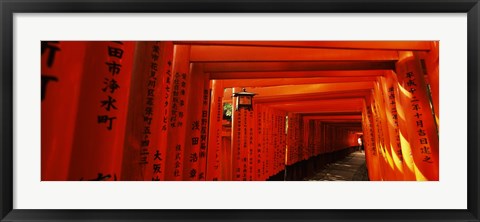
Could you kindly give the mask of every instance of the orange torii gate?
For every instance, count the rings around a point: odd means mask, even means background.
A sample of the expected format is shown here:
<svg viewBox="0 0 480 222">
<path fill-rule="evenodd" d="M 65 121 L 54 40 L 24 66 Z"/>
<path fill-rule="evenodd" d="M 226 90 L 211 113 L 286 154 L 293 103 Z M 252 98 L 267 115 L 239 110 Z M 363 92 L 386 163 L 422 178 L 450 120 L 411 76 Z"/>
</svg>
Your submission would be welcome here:
<svg viewBox="0 0 480 222">
<path fill-rule="evenodd" d="M 421 41 L 415 42 L 386 41 L 382 42 L 326 41 L 322 42 L 258 41 L 193 41 L 153 42 L 58 42 L 61 49 L 53 66 L 46 54 L 42 58 L 42 80 L 52 73 L 58 79 L 64 70 L 73 73 L 70 80 L 57 82 L 50 78 L 42 102 L 42 122 L 49 120 L 50 125 L 42 124 L 42 180 L 114 179 L 127 180 L 258 180 L 279 179 L 286 166 L 294 166 L 356 144 L 356 132 L 363 131 L 368 166 L 371 180 L 438 180 L 438 131 L 439 127 L 438 92 L 438 42 Z M 223 119 L 224 103 L 233 103 L 231 87 L 257 93 L 252 110 L 233 111 L 233 126 Z M 110 76 L 102 75 L 91 76 L 91 71 L 102 65 L 108 69 L 104 72 L 125 72 L 133 74 L 113 76 L 121 88 L 108 88 L 94 93 L 89 85 L 75 83 L 100 81 L 96 86 L 111 82 Z M 95 110 L 107 109 L 116 119 L 101 117 L 102 124 L 113 122 L 109 135 L 96 129 L 88 117 Z M 60 114 L 69 120 L 61 124 L 53 118 L 59 110 L 52 101 L 54 97 L 79 110 Z M 85 102 L 109 94 L 112 99 L 99 101 L 96 106 Z M 86 167 L 81 164 L 85 158 L 93 159 L 95 163 Z M 84 136 L 92 134 L 95 142 L 84 142 Z M 78 55 L 69 54 L 70 48 L 78 50 Z M 92 59 L 109 57 L 111 59 L 99 62 Z M 68 170 L 56 170 L 57 166 L 65 166 Z M 90 158 L 93 149 L 99 155 Z M 67 147 L 60 150 L 54 143 Z M 115 58 L 123 52 L 121 60 Z"/>
</svg>

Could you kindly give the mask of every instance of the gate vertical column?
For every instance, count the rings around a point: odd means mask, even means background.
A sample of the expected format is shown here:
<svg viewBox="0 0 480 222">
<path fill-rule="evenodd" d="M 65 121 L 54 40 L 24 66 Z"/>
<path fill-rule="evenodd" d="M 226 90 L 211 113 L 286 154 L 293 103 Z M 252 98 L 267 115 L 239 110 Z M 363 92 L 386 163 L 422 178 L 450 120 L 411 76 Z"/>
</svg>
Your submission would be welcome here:
<svg viewBox="0 0 480 222">
<path fill-rule="evenodd" d="M 228 170 L 228 168 L 222 166 L 222 158 L 225 154 L 222 151 L 222 131 L 223 109 L 223 105 L 224 89 L 223 84 L 221 80 L 212 80 L 212 87 L 210 107 L 211 107 L 209 117 L 208 139 L 207 156 L 207 163 L 206 180 L 212 181 L 223 180 L 232 180 L 230 172 L 228 173 L 226 178 L 221 178 L 222 172 L 219 170 Z M 227 161 L 231 161 L 231 157 L 226 157 Z M 225 149 L 231 150 L 231 148 L 229 147 Z"/>
<path fill-rule="evenodd" d="M 85 56 L 86 42 L 66 41 L 42 41 L 41 44 L 41 137 L 41 181 L 50 180 L 63 181 L 68 179 L 68 177 L 75 125 L 79 101 L 79 96 Z"/>
<path fill-rule="evenodd" d="M 120 174 L 121 169 L 128 103 L 128 98 L 130 87 L 133 58 L 135 46 L 135 42 L 115 42 L 98 41 L 87 43 L 79 97 L 78 114 L 76 119 L 68 180 L 115 180 Z"/>
<path fill-rule="evenodd" d="M 177 181 L 182 180 L 184 172 L 183 171 L 183 164 L 185 156 L 185 137 L 187 130 L 186 119 L 187 112 L 189 91 L 191 87 L 190 52 L 190 46 L 186 45 L 174 45 L 174 52 L 173 71 L 172 80 L 173 80 L 172 87 L 172 93 L 169 117 L 168 135 L 165 174 L 166 180 L 173 181 Z"/>
<path fill-rule="evenodd" d="M 430 105 L 429 98 L 420 62 L 417 56 L 412 52 L 400 52 L 400 59 L 396 65 L 397 76 L 400 87 L 399 91 L 401 104 L 404 109 L 404 120 L 406 124 L 412 154 L 416 169 L 415 173 L 417 180 L 439 180 L 439 161 L 438 138 L 434 116 Z"/>
</svg>

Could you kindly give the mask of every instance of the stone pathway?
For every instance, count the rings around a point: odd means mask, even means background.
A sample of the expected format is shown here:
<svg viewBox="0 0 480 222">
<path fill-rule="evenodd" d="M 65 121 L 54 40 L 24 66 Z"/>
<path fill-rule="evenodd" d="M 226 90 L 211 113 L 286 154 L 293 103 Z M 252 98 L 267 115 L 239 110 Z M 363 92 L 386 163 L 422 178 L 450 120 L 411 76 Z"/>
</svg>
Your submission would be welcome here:
<svg viewBox="0 0 480 222">
<path fill-rule="evenodd" d="M 307 178 L 304 180 L 313 181 L 368 181 L 368 175 L 366 167 L 365 159 L 365 155 L 363 152 L 357 151 L 352 153 L 343 159 L 337 162 L 326 165 L 324 169 L 312 177 L 311 178 Z"/>
</svg>

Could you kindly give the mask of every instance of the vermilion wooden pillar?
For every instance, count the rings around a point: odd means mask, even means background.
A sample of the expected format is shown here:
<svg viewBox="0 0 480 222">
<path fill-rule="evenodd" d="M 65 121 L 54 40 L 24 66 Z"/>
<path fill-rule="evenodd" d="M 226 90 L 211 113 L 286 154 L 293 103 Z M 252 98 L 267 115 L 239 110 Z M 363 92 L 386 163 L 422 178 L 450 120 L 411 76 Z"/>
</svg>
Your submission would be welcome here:
<svg viewBox="0 0 480 222">
<path fill-rule="evenodd" d="M 314 145 L 315 130 L 314 121 L 309 119 L 307 123 L 308 123 L 308 146 L 309 156 L 311 156 L 313 155 Z"/>
<path fill-rule="evenodd" d="M 439 41 L 434 41 L 430 43 L 431 47 L 430 46 L 430 51 L 426 52 L 417 52 L 419 58 L 423 60 L 423 64 L 425 69 L 424 71 L 428 78 L 428 83 L 430 87 L 433 109 L 435 114 L 435 118 L 437 123 L 437 128 L 439 128 L 439 70 Z"/>
<path fill-rule="evenodd" d="M 282 135 L 280 131 L 281 127 L 280 116 L 280 112 L 277 110 L 275 110 L 274 119 L 275 126 L 274 127 L 274 141 L 275 159 L 274 157 L 275 162 L 275 166 L 274 175 L 278 173 L 280 171 L 281 167 L 281 151 L 282 153 L 281 146 L 281 135 Z"/>
<path fill-rule="evenodd" d="M 375 140 L 375 144 L 376 150 L 378 155 L 377 155 L 379 163 L 379 172 L 381 176 L 381 180 L 389 180 L 388 175 L 390 168 L 388 165 L 387 159 L 385 154 L 385 150 L 383 148 L 383 137 L 380 119 L 376 105 L 374 100 L 375 96 L 373 94 L 372 96 L 371 105 L 370 107 L 372 111 L 372 120 L 374 132 Z"/>
<path fill-rule="evenodd" d="M 264 159 L 264 169 L 265 167 L 264 174 L 264 180 L 268 179 L 270 177 L 271 169 L 270 167 L 272 158 L 272 151 L 270 147 L 269 143 L 271 139 L 271 122 L 269 112 L 270 108 L 266 106 L 263 109 L 263 149 L 265 154 Z"/>
<path fill-rule="evenodd" d="M 335 139 L 333 140 L 334 144 L 333 146 L 334 150 L 334 151 L 338 151 L 340 149 L 339 145 L 341 144 L 341 138 L 342 140 L 341 135 L 342 137 L 340 127 L 337 126 L 333 124 L 332 123 L 334 131 L 333 129 L 334 137 Z"/>
<path fill-rule="evenodd" d="M 256 110 L 251 110 L 253 111 L 247 111 L 247 139 L 248 143 L 247 148 L 248 146 L 247 155 L 247 180 L 251 181 L 255 180 L 256 164 L 255 165 L 256 159 L 257 148 L 256 145 L 256 139 L 257 134 L 255 134 L 256 130 Z"/>
<path fill-rule="evenodd" d="M 212 80 L 212 86 L 211 101 L 209 119 L 207 156 L 207 166 L 206 179 L 211 181 L 214 180 L 214 181 L 222 179 L 227 180 L 232 180 L 230 172 L 228 173 L 226 178 L 221 178 L 221 159 L 224 154 L 222 154 L 222 136 L 223 102 L 224 90 L 223 85 L 221 80 Z M 231 158 L 227 158 L 227 159 L 231 161 Z"/>
<path fill-rule="evenodd" d="M 307 148 L 305 144 L 305 134 L 307 133 L 305 123 L 304 117 L 301 115 L 300 114 L 298 119 L 299 135 L 299 142 L 298 140 L 299 146 L 299 161 L 302 161 L 306 159 L 307 152 Z"/>
<path fill-rule="evenodd" d="M 173 42 L 166 42 L 161 42 L 160 45 L 162 50 L 160 50 L 160 61 L 161 75 L 159 79 L 157 79 L 161 81 L 160 96 L 159 100 L 160 106 L 158 111 L 159 113 L 159 118 L 161 129 L 159 133 L 160 140 L 158 146 L 159 153 L 155 152 L 154 157 L 153 155 L 154 164 L 160 164 L 160 168 L 163 173 L 163 178 L 158 179 L 165 180 L 166 167 L 166 163 L 168 143 L 168 134 L 170 127 L 170 118 L 171 106 L 173 102 L 174 93 L 173 90 L 174 79 L 173 68 Z M 157 165 L 153 167 L 158 168 Z M 153 177 L 156 179 L 158 177 Z"/>
<path fill-rule="evenodd" d="M 303 160 L 304 155 L 303 138 L 304 131 L 303 120 L 303 116 L 301 115 L 299 115 L 298 120 L 298 156 L 298 160 L 299 162 Z"/>
<path fill-rule="evenodd" d="M 318 155 L 320 154 L 320 150 L 321 136 L 321 121 L 319 120 L 314 120 L 314 127 L 315 131 L 314 138 L 314 155 Z"/>
<path fill-rule="evenodd" d="M 271 120 L 270 118 L 271 126 L 271 138 L 270 149 L 272 153 L 271 161 L 272 163 L 270 176 L 274 176 L 277 172 L 278 166 L 278 123 L 277 119 L 276 110 L 272 109 L 271 112 Z"/>
<path fill-rule="evenodd" d="M 348 146 L 346 147 L 351 147 L 358 146 L 358 139 L 360 137 L 356 135 L 354 131 L 352 131 L 348 130 Z"/>
<path fill-rule="evenodd" d="M 164 160 L 166 151 L 165 147 L 160 145 L 167 137 L 161 137 L 161 125 L 163 118 L 163 112 L 159 111 L 165 105 L 160 102 L 161 98 L 165 96 L 161 89 L 166 85 L 162 80 L 171 67 L 172 55 L 173 48 L 171 44 L 166 44 L 162 42 L 155 42 L 137 42 L 131 81 L 129 86 L 130 90 L 127 119 L 125 134 L 125 140 L 123 152 L 122 173 L 121 180 L 164 180 L 165 166 Z"/>
<path fill-rule="evenodd" d="M 333 124 L 329 124 L 330 128 L 330 139 L 331 137 L 330 148 L 331 152 L 335 152 L 336 150 L 336 141 L 337 137 L 336 128 Z"/>
<path fill-rule="evenodd" d="M 206 180 L 207 163 L 208 145 L 208 138 L 210 113 L 211 95 L 211 82 L 209 78 L 209 74 L 204 72 L 204 85 L 202 95 L 202 112 L 200 122 L 200 148 L 199 155 L 198 178 L 200 180 Z M 222 170 L 224 170 L 225 166 L 222 166 Z"/>
<path fill-rule="evenodd" d="M 303 131 L 302 138 L 303 151 L 303 155 L 302 160 L 306 160 L 308 159 L 310 155 L 309 144 L 308 145 L 309 137 L 309 122 L 307 119 L 303 118 L 302 117 L 303 128 L 302 126 Z"/>
<path fill-rule="evenodd" d="M 299 149 L 300 143 L 299 145 L 300 138 L 299 119 L 299 115 L 297 114 L 291 114 L 289 117 L 289 129 L 288 134 L 290 135 L 291 133 L 292 140 L 290 145 L 289 146 L 289 150 L 291 150 L 290 165 L 294 164 L 299 161 Z"/>
<path fill-rule="evenodd" d="M 371 129 L 369 120 L 367 116 L 367 106 L 365 100 L 363 101 L 362 116 L 362 128 L 364 137 L 363 142 L 363 143 L 365 154 L 366 163 L 369 177 L 369 180 L 375 180 L 376 176 L 375 175 L 376 171 L 375 170 L 376 165 L 374 163 L 374 151 L 372 148 L 372 129 Z"/>
<path fill-rule="evenodd" d="M 133 58 L 135 42 L 107 42 L 99 41 L 87 43 L 79 98 L 78 113 L 76 120 L 74 138 L 72 149 L 68 180 L 115 180 L 120 176 L 127 111 Z"/>
<path fill-rule="evenodd" d="M 285 158 L 284 153 L 285 146 L 286 146 L 283 141 L 284 141 L 285 123 L 285 115 L 287 115 L 287 113 L 281 110 L 277 110 L 278 128 L 277 132 L 278 130 L 279 144 L 277 145 L 278 153 L 279 153 L 277 167 L 278 165 L 277 173 L 285 169 L 285 165 L 284 162 Z M 283 130 L 283 134 L 282 132 Z"/>
<path fill-rule="evenodd" d="M 42 41 L 41 44 L 41 137 L 41 181 L 47 181 L 58 180 L 63 181 L 68 179 L 68 174 L 70 162 L 75 124 L 77 114 L 80 84 L 82 79 L 86 42 L 66 41 Z"/>
<path fill-rule="evenodd" d="M 276 138 L 276 143 L 275 147 L 277 155 L 276 156 L 276 163 L 275 174 L 279 173 L 280 172 L 285 169 L 285 146 L 286 148 L 285 141 L 285 117 L 286 113 L 282 111 L 278 110 L 276 110 L 275 116 L 276 128 L 275 126 Z"/>
<path fill-rule="evenodd" d="M 404 109 L 404 115 L 406 126 L 408 130 L 408 136 L 411 147 L 412 154 L 416 168 L 415 172 L 417 180 L 439 180 L 439 163 L 438 136 L 433 113 L 430 106 L 429 97 L 419 59 L 411 52 L 400 52 L 400 60 L 396 63 L 397 76 L 400 87 L 400 101 Z"/>
<path fill-rule="evenodd" d="M 417 180 L 416 179 L 415 171 L 417 170 L 414 161 L 411 149 L 411 143 L 409 139 L 409 130 L 407 126 L 407 117 L 406 115 L 408 107 L 403 106 L 401 100 L 404 95 L 402 92 L 402 88 L 399 87 L 398 82 L 394 89 L 397 114 L 400 143 L 405 166 L 404 169 L 404 180 L 411 181 Z M 394 72 L 393 74 L 396 80 L 397 75 Z"/>
<path fill-rule="evenodd" d="M 242 110 L 236 110 L 235 108 L 236 104 L 236 100 L 234 98 L 232 101 L 232 125 L 231 129 L 232 153 L 232 180 L 238 181 L 242 180 L 243 167 L 242 160 L 242 145 L 241 141 L 242 137 L 242 119 L 243 115 Z M 240 87 L 236 87 L 232 89 L 232 93 L 236 93 L 241 91 Z"/>
<path fill-rule="evenodd" d="M 370 129 L 369 136 L 369 141 L 371 154 L 373 162 L 374 169 L 373 180 L 379 180 L 377 181 L 383 180 L 382 170 L 383 166 L 383 158 L 379 152 L 378 148 L 376 128 L 374 120 L 375 119 L 374 115 L 372 111 L 372 102 L 371 97 L 369 97 L 366 103 L 366 107 L 364 113 L 366 113 L 366 119 L 368 120 L 368 124 Z"/>
<path fill-rule="evenodd" d="M 205 180 L 205 174 L 200 174 L 199 169 L 200 158 L 205 158 L 205 148 L 201 153 L 201 145 L 206 146 L 206 137 L 201 138 L 202 127 L 206 127 L 205 122 L 208 121 L 208 113 L 205 113 L 202 119 L 203 105 L 206 99 L 208 103 L 208 97 L 204 99 L 204 91 L 206 75 L 204 73 L 202 64 L 193 64 L 191 67 L 191 77 L 190 82 L 191 86 L 188 97 L 188 108 L 186 111 L 186 124 L 187 128 L 185 142 L 185 148 L 184 169 L 183 180 L 189 181 L 196 180 Z"/>
<path fill-rule="evenodd" d="M 315 125 L 315 121 L 311 119 L 308 119 L 309 130 L 308 134 L 309 134 L 308 140 L 309 139 L 308 145 L 309 147 L 310 156 L 313 156 L 315 151 L 315 140 L 316 132 Z M 307 119 L 306 117 L 305 119 Z"/>
<path fill-rule="evenodd" d="M 414 180 L 414 174 L 412 170 L 408 168 L 405 160 L 403 154 L 401 144 L 399 123 L 399 115 L 397 110 L 397 106 L 398 84 L 395 74 L 390 71 L 385 73 L 385 78 L 382 78 L 382 82 L 386 107 L 385 106 L 390 141 L 390 145 L 392 150 L 392 155 L 394 163 L 400 174 L 397 178 L 399 180 Z"/>
<path fill-rule="evenodd" d="M 280 145 L 279 150 L 280 148 L 280 157 L 279 164 L 280 170 L 278 171 L 282 171 L 285 170 L 286 166 L 286 122 L 286 117 L 287 113 L 283 111 L 281 111 L 279 119 L 280 123 L 280 127 L 279 131 L 281 144 Z"/>
<path fill-rule="evenodd" d="M 253 156 L 252 160 L 253 162 L 253 180 L 257 181 L 261 181 L 262 180 L 261 175 L 262 165 L 261 167 L 263 153 L 260 141 L 264 138 L 261 137 L 262 130 L 261 121 L 261 116 L 260 105 L 256 104 L 254 104 L 254 109 L 253 116 L 254 120 L 253 133 L 254 140 L 253 149 Z"/>
<path fill-rule="evenodd" d="M 326 143 L 327 137 L 327 132 L 326 134 L 327 128 L 327 127 L 325 123 L 322 123 L 322 127 L 321 132 L 322 130 L 321 137 L 321 145 L 320 143 L 321 149 L 321 154 L 327 153 Z"/>
<path fill-rule="evenodd" d="M 343 144 L 342 141 L 344 139 L 343 136 L 342 128 L 339 126 L 335 126 L 334 124 L 335 130 L 335 135 L 336 139 L 335 141 L 336 143 L 334 147 L 335 147 L 335 151 L 337 151 L 341 149 Z"/>
<path fill-rule="evenodd" d="M 373 139 L 373 129 L 372 129 L 366 112 L 362 112 L 362 119 L 364 136 L 363 145 L 364 143 L 365 157 L 366 159 L 368 172 L 369 180 L 373 181 L 377 181 L 381 179 L 380 178 L 378 168 L 379 167 L 377 154 L 375 149 L 373 148 L 374 144 L 372 141 Z M 366 106 L 364 106 L 364 111 L 366 111 Z"/>
<path fill-rule="evenodd" d="M 291 165 L 292 159 L 293 150 L 292 147 L 293 141 L 292 132 L 292 128 L 291 130 L 292 125 L 290 121 L 292 120 L 292 113 L 287 113 L 287 118 L 288 120 L 286 128 L 287 127 L 286 147 L 287 145 L 286 152 L 286 164 L 287 166 Z"/>
<path fill-rule="evenodd" d="M 275 175 L 278 171 L 279 153 L 279 138 L 278 131 L 279 125 L 278 118 L 278 114 L 277 110 L 272 110 L 272 117 L 271 121 L 272 125 L 272 139 L 271 148 L 273 152 L 272 163 L 273 163 L 271 176 Z"/>
<path fill-rule="evenodd" d="M 267 171 L 267 164 L 268 152 L 265 141 L 269 139 L 265 136 L 267 135 L 266 133 L 268 129 L 266 125 L 266 107 L 263 105 L 258 105 L 258 110 L 259 132 L 259 136 L 257 140 L 258 146 L 261 154 L 261 158 L 257 168 L 261 168 L 259 180 L 265 180 L 268 178 Z"/>
<path fill-rule="evenodd" d="M 299 133 L 298 125 L 298 121 L 297 114 L 289 114 L 289 118 L 288 123 L 289 125 L 288 130 L 288 134 L 290 138 L 291 136 L 291 142 L 288 146 L 289 151 L 291 154 L 288 159 L 288 164 L 291 165 L 297 162 L 298 162 L 298 131 Z"/>
<path fill-rule="evenodd" d="M 219 167 L 220 169 L 220 173 L 219 180 L 224 180 L 231 181 L 232 179 L 232 155 L 231 142 L 230 131 L 224 128 L 222 137 L 221 154 L 221 158 Z"/>
<path fill-rule="evenodd" d="M 398 169 L 396 169 L 394 161 L 392 155 L 392 149 L 390 145 L 390 139 L 388 127 L 388 120 L 386 116 L 386 110 L 385 106 L 384 97 L 383 87 L 381 84 L 381 77 L 377 77 L 377 81 L 374 84 L 375 99 L 377 115 L 378 115 L 380 139 L 380 148 L 385 158 L 386 164 L 385 175 L 385 179 L 390 181 L 395 180 L 400 176 Z"/>
<path fill-rule="evenodd" d="M 249 132 L 251 128 L 250 129 L 249 122 L 249 112 L 252 112 L 244 109 L 241 109 L 237 111 L 239 121 L 240 129 L 240 137 L 238 137 L 240 158 L 239 160 L 240 174 L 240 180 L 244 181 L 248 180 L 249 175 L 248 164 L 249 139 Z M 237 129 L 239 128 L 234 128 Z"/>
<path fill-rule="evenodd" d="M 314 156 L 316 156 L 320 154 L 321 150 L 321 143 L 323 138 L 322 137 L 322 121 L 320 120 L 313 120 L 314 132 L 314 139 L 313 143 L 314 147 L 313 148 L 314 152 Z"/>
<path fill-rule="evenodd" d="M 263 109 L 263 149 L 265 154 L 264 161 L 264 169 L 265 167 L 264 174 L 264 180 L 268 179 L 270 177 L 271 169 L 270 167 L 272 159 L 272 151 L 270 147 L 269 143 L 271 139 L 271 125 L 270 114 L 269 112 L 270 108 L 266 106 Z"/>
<path fill-rule="evenodd" d="M 274 110 L 274 128 L 273 126 L 274 134 L 274 142 L 273 147 L 275 155 L 274 158 L 274 171 L 273 175 L 277 175 L 280 171 L 284 169 L 283 165 L 284 157 L 284 144 L 283 140 L 284 132 L 284 113 L 278 110 Z"/>
<path fill-rule="evenodd" d="M 325 149 L 327 153 L 331 153 L 333 151 L 332 148 L 332 142 L 331 137 L 332 139 L 331 129 L 331 125 L 327 123 L 326 126 L 325 133 L 326 137 L 325 144 Z"/>
<path fill-rule="evenodd" d="M 187 112 L 189 91 L 191 88 L 191 74 L 189 57 L 190 59 L 190 46 L 186 45 L 174 45 L 174 57 L 172 75 L 172 98 L 170 105 L 169 122 L 168 129 L 167 152 L 166 156 L 165 179 L 170 181 L 175 180 L 175 181 L 182 180 L 184 172 L 183 171 L 185 155 L 185 137 L 187 130 Z"/>
<path fill-rule="evenodd" d="M 302 125 L 301 116 L 300 114 L 296 114 L 294 120 L 295 138 L 294 148 L 295 150 L 294 163 L 298 162 L 302 160 L 302 131 Z"/>
</svg>

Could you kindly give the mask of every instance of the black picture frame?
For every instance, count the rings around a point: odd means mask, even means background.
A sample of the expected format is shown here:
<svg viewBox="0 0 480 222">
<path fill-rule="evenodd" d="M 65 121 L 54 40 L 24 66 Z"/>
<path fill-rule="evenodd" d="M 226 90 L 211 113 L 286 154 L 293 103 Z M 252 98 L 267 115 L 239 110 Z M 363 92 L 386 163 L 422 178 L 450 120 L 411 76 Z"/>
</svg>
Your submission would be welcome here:
<svg viewBox="0 0 480 222">
<path fill-rule="evenodd" d="M 2 51 L 0 63 L 1 98 L 0 169 L 0 221 L 70 221 L 74 220 L 89 221 L 219 221 L 229 220 L 242 221 L 386 221 L 480 221 L 479 210 L 479 163 L 480 159 L 479 150 L 478 120 L 479 96 L 479 45 L 480 7 L 479 0 L 386 0 L 382 1 L 372 0 L 304 0 L 300 1 L 290 0 L 260 0 L 252 1 L 230 0 L 145 0 L 141 1 L 129 0 L 101 0 L 79 1 L 49 0 L 0 0 L 1 20 L 1 36 L 0 47 Z M 468 160 L 468 201 L 466 210 L 29 210 L 13 209 L 13 129 L 13 17 L 14 13 L 82 13 L 151 13 L 155 12 L 196 13 L 287 13 L 291 12 L 302 13 L 453 13 L 467 13 L 468 33 Z"/>
</svg>

